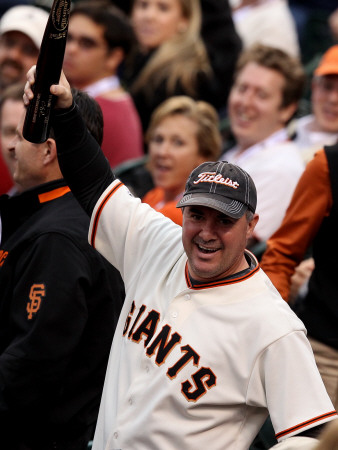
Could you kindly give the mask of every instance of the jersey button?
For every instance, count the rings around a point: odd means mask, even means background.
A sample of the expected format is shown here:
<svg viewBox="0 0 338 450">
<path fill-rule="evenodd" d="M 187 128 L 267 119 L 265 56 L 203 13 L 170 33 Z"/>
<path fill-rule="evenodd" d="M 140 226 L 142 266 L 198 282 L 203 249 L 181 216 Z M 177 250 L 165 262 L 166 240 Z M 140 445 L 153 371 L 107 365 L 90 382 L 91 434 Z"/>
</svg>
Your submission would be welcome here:
<svg viewBox="0 0 338 450">
<path fill-rule="evenodd" d="M 118 437 L 118 432 L 114 432 L 113 435 L 114 439 L 117 439 Z"/>
<path fill-rule="evenodd" d="M 190 294 L 186 294 L 185 297 L 186 300 L 190 300 L 191 296 Z"/>
<path fill-rule="evenodd" d="M 133 403 L 133 399 L 131 398 L 130 397 L 128 401 L 129 405 L 132 405 Z"/>
<path fill-rule="evenodd" d="M 175 310 L 173 313 L 172 311 L 172 316 L 173 318 L 177 318 L 178 316 L 178 314 Z"/>
</svg>

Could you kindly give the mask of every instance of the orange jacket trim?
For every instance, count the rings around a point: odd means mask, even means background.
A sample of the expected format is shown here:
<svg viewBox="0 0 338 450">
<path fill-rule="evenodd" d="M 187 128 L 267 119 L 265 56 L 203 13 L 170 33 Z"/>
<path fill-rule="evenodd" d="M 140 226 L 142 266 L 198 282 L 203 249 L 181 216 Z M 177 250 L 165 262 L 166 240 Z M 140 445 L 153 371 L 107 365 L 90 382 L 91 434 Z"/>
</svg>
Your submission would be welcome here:
<svg viewBox="0 0 338 450">
<path fill-rule="evenodd" d="M 61 197 L 69 192 L 70 192 L 70 188 L 67 186 L 63 187 L 62 187 L 52 190 L 52 191 L 40 194 L 38 196 L 40 203 L 44 203 L 55 199 Z"/>
</svg>

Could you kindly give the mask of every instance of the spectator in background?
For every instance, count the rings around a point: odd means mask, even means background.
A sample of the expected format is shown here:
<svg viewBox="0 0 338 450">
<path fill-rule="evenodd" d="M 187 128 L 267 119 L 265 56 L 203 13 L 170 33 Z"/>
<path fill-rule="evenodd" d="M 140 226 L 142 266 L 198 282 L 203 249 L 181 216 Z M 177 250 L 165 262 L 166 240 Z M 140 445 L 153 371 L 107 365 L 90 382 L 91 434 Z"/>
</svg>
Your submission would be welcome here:
<svg viewBox="0 0 338 450">
<path fill-rule="evenodd" d="M 104 121 L 104 134 L 102 148 L 111 166 L 115 167 L 123 162 L 143 155 L 143 136 L 141 124 L 137 111 L 130 96 L 121 85 L 118 73 L 119 66 L 130 50 L 134 39 L 132 28 L 123 12 L 106 2 L 77 1 L 71 13 L 63 68 L 72 86 L 85 91 L 95 98 L 102 110 Z"/>
<path fill-rule="evenodd" d="M 251 48 L 243 52 L 239 59 L 234 82 L 229 96 L 228 109 L 231 129 L 236 141 L 236 145 L 224 153 L 221 159 L 238 165 L 250 173 L 254 180 L 258 191 L 258 200 L 257 209 L 260 219 L 254 231 L 254 238 L 248 247 L 252 247 L 255 243 L 267 240 L 280 224 L 299 178 L 304 169 L 304 164 L 301 159 L 299 151 L 295 144 L 288 139 L 286 125 L 295 112 L 303 90 L 305 75 L 300 62 L 279 49 L 261 44 L 257 44 Z"/>
<path fill-rule="evenodd" d="M 30 5 L 17 5 L 7 10 L 0 20 L 0 92 L 7 86 L 13 83 L 20 81 L 24 82 L 26 78 L 26 73 L 31 66 L 36 63 L 42 38 L 48 18 L 48 14 L 40 8 Z"/>
<path fill-rule="evenodd" d="M 289 8 L 287 0 L 231 0 L 232 7 L 232 13 L 236 29 L 242 40 L 245 48 L 251 47 L 253 44 L 260 43 L 276 47 L 281 49 L 295 57 L 300 57 L 300 50 L 297 31 L 294 19 Z"/>
<path fill-rule="evenodd" d="M 26 79 L 26 73 L 31 66 L 36 63 L 42 38 L 48 18 L 47 12 L 35 6 L 29 5 L 19 5 L 11 7 L 4 13 L 0 19 L 0 95 L 7 86 L 20 81 L 24 82 Z M 0 155 L 0 195 L 6 193 L 13 185 L 11 177 L 3 158 Z"/>
<path fill-rule="evenodd" d="M 291 303 L 304 320 L 309 332 L 318 365 L 332 401 L 338 406 L 338 385 L 335 381 L 338 376 L 338 336 L 332 331 L 336 325 L 335 304 L 335 279 L 330 267 L 326 281 L 321 285 L 329 291 L 329 296 L 317 285 L 321 278 L 321 272 L 331 265 L 329 257 L 325 257 L 318 249 L 321 237 L 327 232 L 327 224 L 331 221 L 336 224 L 334 217 L 335 185 L 333 180 L 336 176 L 338 168 L 333 162 L 338 158 L 326 154 L 321 148 L 335 143 L 338 137 L 338 44 L 326 51 L 314 73 L 312 84 L 312 106 L 313 114 L 296 120 L 295 125 L 296 136 L 295 141 L 299 147 L 306 162 L 311 161 L 316 150 L 318 153 L 308 165 L 297 186 L 290 205 L 281 226 L 268 242 L 268 248 L 262 259 L 263 268 L 270 277 L 285 300 Z M 333 234 L 329 245 L 331 249 L 335 241 Z M 328 246 L 324 246 L 326 255 Z M 318 270 L 313 271 L 318 263 Z"/>
<path fill-rule="evenodd" d="M 331 47 L 325 52 L 316 69 L 312 80 L 312 89 L 311 102 L 312 114 L 294 120 L 290 125 L 290 133 L 295 135 L 294 140 L 301 152 L 304 161 L 307 162 L 313 157 L 314 153 L 325 145 L 333 145 L 336 141 L 338 137 L 338 44 Z"/>
<path fill-rule="evenodd" d="M 157 107 L 152 116 L 150 124 L 146 134 L 146 139 L 149 150 L 149 168 L 152 175 L 155 187 L 146 194 L 143 201 L 173 220 L 177 224 L 182 225 L 182 211 L 176 207 L 177 203 L 182 197 L 187 179 L 192 170 L 203 162 L 208 161 L 216 161 L 220 155 L 222 139 L 219 130 L 219 122 L 216 110 L 208 103 L 201 101 L 196 101 L 186 96 L 174 96 Z"/>
<path fill-rule="evenodd" d="M 294 310 L 304 323 L 312 346 L 317 364 L 327 390 L 334 405 L 338 407 L 338 315 L 337 300 L 338 296 L 336 255 L 338 247 L 337 229 L 338 217 L 337 207 L 338 203 L 338 143 L 334 146 L 326 147 L 318 151 L 308 164 L 297 185 L 281 225 L 267 242 L 267 249 L 262 258 L 261 265 L 285 301 L 289 301 L 289 297 L 293 274 L 296 268 L 303 260 L 311 245 L 314 262 L 314 269 L 311 275 L 305 297 L 294 305 Z"/>
<path fill-rule="evenodd" d="M 8 170 L 10 195 L 19 191 L 21 187 L 18 185 L 14 186 L 13 175 L 15 168 L 15 156 L 11 149 L 12 148 L 11 144 L 16 134 L 16 130 L 19 119 L 22 115 L 25 109 L 22 97 L 23 97 L 24 85 L 23 83 L 16 83 L 6 88 L 3 92 L 0 98 L 0 134 L 1 156 Z M 5 165 L 3 169 L 5 172 Z"/>
<path fill-rule="evenodd" d="M 60 172 L 53 133 L 43 144 L 32 144 L 22 137 L 23 113 L 11 149 L 15 156 L 14 179 L 23 191 L 18 195 L 0 197 L 0 209 L 2 225 L 0 252 L 0 403 L 1 447 L 9 450 L 38 449 L 86 450 L 94 431 L 111 343 L 124 295 L 123 283 L 118 272 L 90 246 L 87 239 L 89 219 L 70 191 Z M 83 92 L 73 92 L 88 129 L 99 143 L 102 139 L 102 114 L 95 101 Z"/>
<path fill-rule="evenodd" d="M 138 47 L 126 61 L 123 71 L 123 78 L 133 97 L 141 119 L 144 133 L 148 127 L 151 115 L 155 108 L 167 98 L 176 95 L 185 95 L 211 103 L 217 110 L 225 107 L 236 61 L 241 47 L 241 43 L 233 24 L 228 0 L 167 0 L 163 9 L 161 0 L 134 0 L 131 15 L 132 22 L 138 43 Z"/>
</svg>

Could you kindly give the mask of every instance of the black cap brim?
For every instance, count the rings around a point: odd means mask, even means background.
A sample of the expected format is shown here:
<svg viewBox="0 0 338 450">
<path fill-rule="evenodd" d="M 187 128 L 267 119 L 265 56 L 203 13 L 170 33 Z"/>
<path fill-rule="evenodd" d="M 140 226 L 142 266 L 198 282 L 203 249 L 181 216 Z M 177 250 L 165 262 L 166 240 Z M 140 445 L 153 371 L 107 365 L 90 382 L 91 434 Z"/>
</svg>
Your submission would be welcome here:
<svg viewBox="0 0 338 450">
<path fill-rule="evenodd" d="M 230 217 L 237 219 L 241 218 L 248 209 L 247 205 L 246 205 L 241 202 L 219 195 L 212 193 L 195 193 L 185 195 L 176 205 L 177 208 L 182 208 L 186 206 L 203 206 L 211 208 L 221 212 Z"/>
</svg>

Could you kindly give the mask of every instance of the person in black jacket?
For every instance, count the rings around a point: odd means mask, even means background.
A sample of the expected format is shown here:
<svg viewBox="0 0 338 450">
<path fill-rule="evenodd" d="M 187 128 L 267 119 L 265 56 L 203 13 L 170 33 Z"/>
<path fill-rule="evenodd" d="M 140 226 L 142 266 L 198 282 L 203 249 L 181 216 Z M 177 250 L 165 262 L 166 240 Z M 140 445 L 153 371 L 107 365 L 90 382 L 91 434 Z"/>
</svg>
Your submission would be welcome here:
<svg viewBox="0 0 338 450">
<path fill-rule="evenodd" d="M 117 319 L 124 299 L 124 286 L 119 273 L 89 245 L 87 236 L 89 219 L 74 197 L 61 175 L 57 158 L 55 140 L 51 137 L 41 144 L 32 144 L 22 137 L 23 116 L 11 146 L 16 160 L 14 179 L 24 189 L 21 194 L 12 197 L 0 196 L 1 229 L 0 264 L 0 399 L 1 447 L 13 450 L 86 449 L 95 427 L 108 357 Z M 102 142 L 102 114 L 96 102 L 84 93 L 76 92 L 76 98 L 89 129 L 98 142 Z"/>
</svg>

